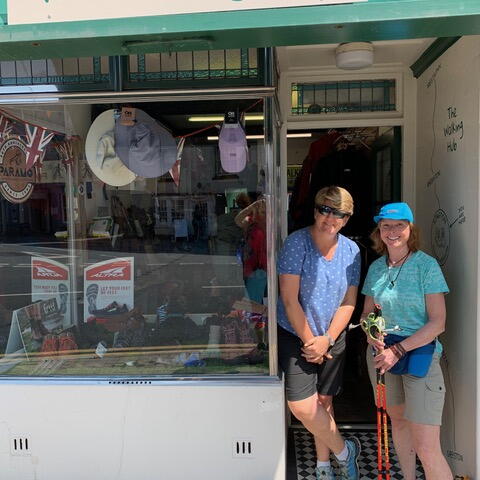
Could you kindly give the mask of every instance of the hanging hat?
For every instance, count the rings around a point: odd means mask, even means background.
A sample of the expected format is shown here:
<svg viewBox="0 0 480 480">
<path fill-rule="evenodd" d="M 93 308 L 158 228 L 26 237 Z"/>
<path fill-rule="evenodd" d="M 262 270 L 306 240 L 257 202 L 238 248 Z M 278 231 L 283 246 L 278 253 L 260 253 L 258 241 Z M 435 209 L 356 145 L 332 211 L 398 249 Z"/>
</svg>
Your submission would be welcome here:
<svg viewBox="0 0 480 480">
<path fill-rule="evenodd" d="M 242 171 L 246 165 L 248 153 L 248 149 L 245 131 L 240 123 L 224 123 L 219 134 L 219 145 L 221 165 L 224 170 L 229 173 L 237 173 Z"/>
<path fill-rule="evenodd" d="M 114 110 L 110 109 L 100 114 L 93 122 L 87 134 L 85 146 L 86 159 L 91 170 L 102 182 L 112 186 L 123 186 L 129 184 L 136 178 L 136 174 L 127 168 L 115 152 L 114 129 L 115 125 Z"/>
<path fill-rule="evenodd" d="M 117 154 L 128 168 L 140 176 L 147 178 L 152 178 L 160 176 L 169 171 L 175 163 L 177 155 L 177 148 L 175 140 L 171 134 L 146 113 L 139 109 L 135 109 L 135 119 L 131 125 L 123 125 L 120 119 L 117 119 L 115 126 L 115 147 Z"/>
</svg>

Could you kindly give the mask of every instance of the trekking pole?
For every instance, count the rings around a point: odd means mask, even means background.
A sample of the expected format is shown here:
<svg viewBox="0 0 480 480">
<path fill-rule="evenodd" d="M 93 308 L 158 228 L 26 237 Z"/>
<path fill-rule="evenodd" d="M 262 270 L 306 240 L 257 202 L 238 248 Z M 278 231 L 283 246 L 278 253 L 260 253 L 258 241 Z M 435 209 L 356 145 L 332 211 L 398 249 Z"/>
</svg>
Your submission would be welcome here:
<svg viewBox="0 0 480 480">
<path fill-rule="evenodd" d="M 383 472 L 385 475 L 385 480 L 390 480 L 390 464 L 389 445 L 388 428 L 386 406 L 386 388 L 384 378 L 384 374 L 380 374 L 379 382 L 377 384 L 377 388 L 379 388 L 380 396 L 380 409 L 381 417 L 380 437 L 382 433 L 381 431 L 383 426 L 383 445 L 384 465 L 384 469 L 381 468 L 381 462 L 378 471 L 378 476 L 379 480 L 383 478 Z M 382 454 L 382 450 L 380 447 L 380 455 Z"/>
<path fill-rule="evenodd" d="M 386 406 L 386 398 L 385 375 L 377 369 L 376 401 L 377 413 L 377 462 L 378 480 L 390 480 L 390 466 L 389 443 L 388 428 Z M 386 332 L 385 323 L 380 306 L 375 304 L 373 312 L 368 315 L 366 319 L 362 320 L 361 325 L 364 330 L 371 338 L 376 340 Z"/>
<path fill-rule="evenodd" d="M 383 476 L 382 459 L 383 461 L 382 448 L 382 409 L 381 380 L 380 376 L 378 369 L 377 372 L 376 399 L 377 415 L 377 464 L 378 480 L 382 480 Z"/>
</svg>

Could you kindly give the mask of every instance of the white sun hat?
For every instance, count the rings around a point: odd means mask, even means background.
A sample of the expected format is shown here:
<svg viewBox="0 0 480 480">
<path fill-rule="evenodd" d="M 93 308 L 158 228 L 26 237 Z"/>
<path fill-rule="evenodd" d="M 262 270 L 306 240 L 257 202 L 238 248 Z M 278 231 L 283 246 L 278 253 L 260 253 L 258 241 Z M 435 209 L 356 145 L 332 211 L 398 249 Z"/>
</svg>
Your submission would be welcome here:
<svg viewBox="0 0 480 480">
<path fill-rule="evenodd" d="M 85 150 L 86 158 L 91 171 L 103 182 L 112 186 L 123 186 L 129 184 L 136 178 L 136 174 L 127 168 L 115 152 L 115 142 L 114 138 L 115 122 L 115 109 L 111 109 L 102 113 L 95 119 L 90 128 L 86 137 Z"/>
</svg>

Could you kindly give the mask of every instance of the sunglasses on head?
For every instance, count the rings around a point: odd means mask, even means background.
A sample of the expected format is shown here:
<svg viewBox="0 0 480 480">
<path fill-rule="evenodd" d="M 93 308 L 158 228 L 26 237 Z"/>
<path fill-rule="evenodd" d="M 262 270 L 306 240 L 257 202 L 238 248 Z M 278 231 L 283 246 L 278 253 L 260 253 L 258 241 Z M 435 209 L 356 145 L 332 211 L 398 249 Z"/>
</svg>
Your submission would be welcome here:
<svg viewBox="0 0 480 480">
<path fill-rule="evenodd" d="M 351 215 L 348 213 L 343 212 L 339 210 L 326 205 L 316 205 L 316 209 L 321 215 L 325 215 L 326 216 L 330 214 L 336 218 L 342 219 Z"/>
</svg>

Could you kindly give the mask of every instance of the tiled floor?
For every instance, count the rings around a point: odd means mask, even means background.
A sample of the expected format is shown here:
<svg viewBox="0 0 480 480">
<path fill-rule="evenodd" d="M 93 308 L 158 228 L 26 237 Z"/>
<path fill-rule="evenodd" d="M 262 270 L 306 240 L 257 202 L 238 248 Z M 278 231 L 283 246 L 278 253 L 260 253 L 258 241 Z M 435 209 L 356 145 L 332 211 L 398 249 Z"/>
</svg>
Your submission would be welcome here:
<svg viewBox="0 0 480 480">
<path fill-rule="evenodd" d="M 316 459 L 313 438 L 310 433 L 302 428 L 295 427 L 291 429 L 289 439 L 293 444 L 293 449 L 289 457 L 289 463 L 295 462 L 296 468 L 289 467 L 287 478 L 290 480 L 315 480 L 315 471 Z M 362 450 L 359 461 L 361 480 L 377 479 L 377 455 L 376 432 L 375 430 L 354 431 L 343 432 L 346 438 L 354 434 L 360 441 L 362 446 Z M 391 476 L 391 480 L 401 480 L 403 477 L 400 471 L 397 458 L 390 439 Z M 421 467 L 417 467 L 417 479 L 424 479 L 423 473 Z"/>
</svg>

